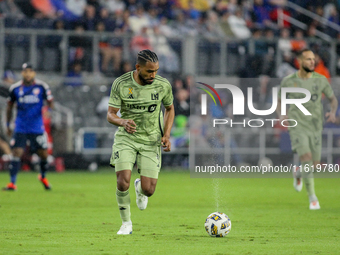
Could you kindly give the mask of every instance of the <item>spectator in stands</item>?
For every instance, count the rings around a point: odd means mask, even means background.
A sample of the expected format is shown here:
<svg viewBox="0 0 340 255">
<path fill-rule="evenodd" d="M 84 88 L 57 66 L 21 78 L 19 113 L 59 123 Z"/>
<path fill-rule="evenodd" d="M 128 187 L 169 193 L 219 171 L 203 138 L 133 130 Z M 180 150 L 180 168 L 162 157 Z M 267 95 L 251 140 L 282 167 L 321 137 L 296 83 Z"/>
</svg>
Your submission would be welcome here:
<svg viewBox="0 0 340 255">
<path fill-rule="evenodd" d="M 340 18 L 338 12 L 338 11 L 334 5 L 331 5 L 330 7 L 329 14 L 329 18 L 328 16 L 327 20 L 334 23 L 338 25 L 340 25 Z M 333 38 L 336 38 L 337 36 L 338 31 L 328 26 L 327 27 L 325 32 L 330 36 Z"/>
<path fill-rule="evenodd" d="M 159 62 L 162 67 L 161 71 L 163 72 L 170 73 L 178 73 L 180 68 L 179 63 L 179 58 L 175 51 L 173 50 L 169 44 L 167 39 L 160 31 L 159 27 L 155 26 L 153 29 L 153 33 L 151 33 L 149 37 L 151 45 L 155 52 L 157 52 Z"/>
<path fill-rule="evenodd" d="M 187 17 L 190 19 L 197 20 L 201 17 L 201 13 L 195 6 L 194 1 L 190 0 L 189 0 L 188 5 L 188 9 L 186 11 Z"/>
<path fill-rule="evenodd" d="M 87 4 L 93 6 L 95 8 L 96 12 L 97 13 L 98 13 L 101 6 L 99 0 L 87 0 Z"/>
<path fill-rule="evenodd" d="M 129 18 L 129 24 L 131 29 L 134 34 L 139 34 L 143 27 L 150 27 L 150 23 L 149 19 L 144 10 L 143 6 L 139 5 L 135 14 L 136 15 L 131 15 Z"/>
<path fill-rule="evenodd" d="M 9 86 L 13 84 L 17 79 L 16 75 L 10 70 L 6 70 L 3 75 L 2 79 L 1 84 L 9 88 Z"/>
<path fill-rule="evenodd" d="M 230 14 L 227 20 L 231 30 L 235 37 L 241 39 L 247 39 L 251 37 L 251 32 L 249 28 L 247 26 L 246 22 L 243 18 L 242 10 L 241 8 L 237 8 L 235 11 L 235 14 Z"/>
<path fill-rule="evenodd" d="M 173 141 L 171 143 L 174 149 L 175 148 L 183 148 L 188 147 L 189 143 L 188 123 L 188 117 L 183 115 L 179 115 L 177 114 L 174 119 L 174 126 L 171 131 L 171 136 Z"/>
<path fill-rule="evenodd" d="M 213 11 L 208 11 L 207 13 L 207 17 L 204 22 L 201 26 L 201 28 L 200 32 L 202 33 L 203 37 L 207 39 L 211 42 L 213 42 L 217 41 L 221 38 L 225 36 L 225 35 L 221 27 L 220 27 L 218 18 L 217 14 Z"/>
<path fill-rule="evenodd" d="M 185 10 L 189 10 L 191 8 L 197 9 L 198 11 L 203 12 L 208 11 L 210 7 L 209 4 L 208 0 L 194 0 L 196 1 L 190 0 L 180 0 L 178 1 L 181 8 Z"/>
<path fill-rule="evenodd" d="M 139 51 L 146 49 L 153 50 L 151 43 L 150 38 L 147 33 L 148 28 L 147 27 L 143 27 L 139 33 L 132 38 L 131 43 L 132 55 L 136 55 Z"/>
<path fill-rule="evenodd" d="M 271 21 L 278 25 L 280 28 L 287 27 L 285 28 L 290 28 L 291 24 L 290 23 L 286 18 L 282 20 L 279 20 L 279 11 L 282 12 L 283 15 L 290 17 L 292 16 L 289 10 L 287 9 L 286 4 L 286 0 L 269 0 L 267 3 L 267 8 L 269 11 L 269 16 L 271 20 Z"/>
<path fill-rule="evenodd" d="M 58 17 L 68 22 L 71 22 L 76 21 L 79 17 L 72 12 L 68 9 L 66 4 L 64 1 L 56 0 L 49 0 L 55 9 L 55 13 L 56 12 Z"/>
<path fill-rule="evenodd" d="M 119 72 L 122 56 L 122 48 L 120 47 L 116 47 L 110 43 L 111 39 L 107 35 L 101 34 L 99 41 L 99 47 L 101 55 L 101 71 L 104 73 L 108 73 L 109 69 L 109 64 L 112 60 L 113 64 L 113 70 L 115 73 Z M 98 32 L 105 32 L 105 24 L 102 22 L 98 22 L 96 26 L 97 33 Z"/>
<path fill-rule="evenodd" d="M 307 44 L 304 38 L 304 34 L 302 30 L 300 29 L 296 29 L 294 33 L 294 36 L 292 40 L 291 38 L 291 47 L 292 51 L 297 52 L 298 52 L 306 48 L 307 48 Z"/>
<path fill-rule="evenodd" d="M 126 6 L 124 2 L 125 1 L 119 0 L 100 0 L 100 4 L 101 6 L 109 11 L 110 15 L 112 15 L 118 12 L 122 12 L 124 11 Z"/>
<path fill-rule="evenodd" d="M 259 76 L 261 75 L 263 63 L 262 64 L 262 59 L 257 56 L 253 56 L 249 55 L 247 58 L 245 66 L 241 70 L 239 73 L 240 81 L 240 88 L 245 96 L 246 95 L 248 94 L 247 90 L 248 86 L 253 88 L 253 102 L 259 102 L 260 98 L 260 94 L 259 87 L 260 89 Z"/>
<path fill-rule="evenodd" d="M 58 17 L 56 10 L 53 5 L 49 0 L 31 0 L 30 2 L 33 7 L 38 12 L 35 14 L 35 18 L 44 18 L 53 19 Z"/>
<path fill-rule="evenodd" d="M 158 5 L 160 9 L 160 17 L 165 17 L 172 20 L 174 19 L 176 10 L 175 9 L 175 1 L 162 0 L 158 0 Z"/>
<path fill-rule="evenodd" d="M 263 0 L 254 0 L 253 10 L 252 14 L 252 18 L 255 27 L 260 28 L 268 27 L 272 24 L 271 23 L 268 10 L 265 8 Z"/>
<path fill-rule="evenodd" d="M 316 25 L 312 23 L 313 24 L 310 24 L 307 30 L 307 36 L 309 39 L 316 38 L 317 30 L 317 29 Z"/>
<path fill-rule="evenodd" d="M 292 49 L 291 41 L 290 36 L 290 30 L 287 28 L 282 28 L 280 31 L 280 37 L 278 41 L 278 47 L 279 51 L 283 53 L 283 54 L 288 53 L 290 53 Z"/>
<path fill-rule="evenodd" d="M 331 76 L 329 71 L 327 67 L 325 66 L 324 61 L 323 61 L 318 53 L 315 53 L 315 68 L 314 70 L 315 72 L 323 75 L 330 81 Z"/>
<path fill-rule="evenodd" d="M 184 82 L 183 84 L 184 88 L 188 90 L 188 92 L 194 95 L 196 93 L 191 90 L 191 87 L 192 89 L 195 85 L 195 79 L 193 75 L 189 74 L 187 74 L 187 76 L 186 74 L 184 78 Z M 199 90 L 195 90 L 197 94 L 198 91 Z"/>
<path fill-rule="evenodd" d="M 0 1 L 0 17 L 15 17 L 19 18 L 23 17 L 23 14 L 15 4 L 13 0 L 8 0 L 10 1 Z"/>
<path fill-rule="evenodd" d="M 126 5 L 126 10 L 128 10 L 131 14 L 135 14 L 137 10 L 138 6 L 137 4 L 137 0 L 124 0 L 124 1 Z"/>
<path fill-rule="evenodd" d="M 285 52 L 281 55 L 283 55 L 283 60 L 277 68 L 276 72 L 276 76 L 281 79 L 287 76 L 296 72 L 296 70 L 293 65 L 292 53 L 290 52 Z"/>
<path fill-rule="evenodd" d="M 69 36 L 69 61 L 70 63 L 77 62 L 81 62 L 82 65 L 85 70 L 90 70 L 90 67 L 91 63 L 89 57 L 90 51 L 91 53 L 92 42 L 90 38 L 85 36 L 82 36 L 85 30 L 84 25 L 81 23 L 76 23 L 74 31 L 74 35 Z"/>
<path fill-rule="evenodd" d="M 340 127 L 340 106 L 339 104 L 336 113 L 336 122 L 334 123 L 329 122 L 325 122 L 324 126 L 324 130 L 331 129 L 335 131 L 338 131 Z M 339 148 L 340 146 L 340 134 L 338 133 L 334 133 L 332 141 L 333 141 L 333 145 L 335 148 Z M 338 153 L 337 158 L 334 159 L 334 163 L 339 164 L 340 164 L 340 158 Z M 340 100 L 340 97 L 338 97 L 338 100 Z"/>
<path fill-rule="evenodd" d="M 133 68 L 131 62 L 127 60 L 123 60 L 125 61 L 121 61 L 123 62 L 121 63 L 119 73 L 117 74 L 117 78 L 118 77 L 124 74 L 125 73 L 126 73 L 133 70 Z"/>
<path fill-rule="evenodd" d="M 160 20 L 158 16 L 159 14 L 159 9 L 154 7 L 153 7 L 149 9 L 148 8 L 147 16 L 148 14 L 149 23 L 151 27 L 159 26 L 160 22 Z"/>
<path fill-rule="evenodd" d="M 314 19 L 312 22 L 312 23 L 316 28 L 317 30 L 322 31 L 324 30 L 324 26 L 318 19 Z M 320 16 L 320 20 L 324 15 L 324 13 L 323 6 L 319 5 L 317 6 L 316 6 L 315 10 L 315 14 L 319 15 Z"/>
<path fill-rule="evenodd" d="M 116 12 L 115 25 L 115 31 L 114 29 L 115 34 L 119 35 L 122 34 L 127 33 L 131 31 L 129 23 L 130 12 L 127 10 L 126 10 L 122 12 Z"/>
<path fill-rule="evenodd" d="M 179 11 L 176 16 L 175 20 L 176 21 L 172 23 L 172 27 L 177 35 L 180 36 L 184 36 L 191 35 L 193 36 L 198 34 L 198 26 L 197 22 L 191 20 L 186 19 L 185 15 L 183 11 Z"/>
<path fill-rule="evenodd" d="M 64 85 L 67 86 L 71 86 L 76 87 L 81 86 L 83 85 L 82 70 L 82 65 L 80 61 L 75 61 L 72 65 L 72 67 L 70 71 L 69 70 L 65 78 Z"/>
<path fill-rule="evenodd" d="M 271 77 L 275 77 L 275 68 L 273 68 L 275 65 L 275 52 L 277 47 L 276 46 L 276 42 L 274 39 L 274 33 L 272 29 L 271 29 L 266 28 L 264 32 L 264 46 L 265 44 L 267 50 L 266 51 L 262 57 L 264 59 L 263 61 L 262 74 Z"/>
<path fill-rule="evenodd" d="M 176 95 L 176 92 L 182 89 L 187 89 L 184 87 L 184 83 L 183 81 L 180 77 L 176 77 L 173 82 L 173 94 Z"/>
<path fill-rule="evenodd" d="M 169 26 L 168 22 L 168 18 L 164 16 L 160 18 L 159 29 L 161 33 L 167 37 L 172 37 L 176 36 L 176 32 L 174 30 L 171 26 Z"/>
<path fill-rule="evenodd" d="M 221 17 L 226 13 L 229 11 L 228 1 L 226 0 L 217 0 L 217 2 L 216 0 L 212 9 L 214 11 Z"/>
<path fill-rule="evenodd" d="M 181 115 L 180 114 L 188 117 L 190 114 L 189 95 L 188 91 L 184 89 L 180 89 L 176 92 L 174 101 L 175 111 L 177 115 Z"/>
<path fill-rule="evenodd" d="M 297 20 L 307 25 L 308 26 L 313 22 L 313 18 L 304 14 L 300 13 L 302 14 L 298 14 L 296 17 Z M 305 8 L 309 11 L 314 13 L 315 12 L 314 8 L 311 3 L 311 1 L 303 8 Z M 304 0 L 303 1 L 304 3 Z"/>
<path fill-rule="evenodd" d="M 65 0 L 65 2 L 67 9 L 77 17 L 80 18 L 84 15 L 85 9 L 85 8 L 87 4 L 86 0 Z"/>
<path fill-rule="evenodd" d="M 104 8 L 101 8 L 99 12 L 99 16 L 96 25 L 97 27 L 98 22 L 100 22 L 104 23 L 105 27 L 105 31 L 113 32 L 114 31 L 116 27 L 114 18 L 111 17 L 109 12 L 108 9 Z"/>
<path fill-rule="evenodd" d="M 99 18 L 96 13 L 96 8 L 92 5 L 88 5 L 85 7 L 85 11 L 83 16 L 81 20 L 81 21 L 83 24 L 85 29 L 90 31 L 94 31 L 96 28 L 96 23 L 97 23 Z"/>
</svg>

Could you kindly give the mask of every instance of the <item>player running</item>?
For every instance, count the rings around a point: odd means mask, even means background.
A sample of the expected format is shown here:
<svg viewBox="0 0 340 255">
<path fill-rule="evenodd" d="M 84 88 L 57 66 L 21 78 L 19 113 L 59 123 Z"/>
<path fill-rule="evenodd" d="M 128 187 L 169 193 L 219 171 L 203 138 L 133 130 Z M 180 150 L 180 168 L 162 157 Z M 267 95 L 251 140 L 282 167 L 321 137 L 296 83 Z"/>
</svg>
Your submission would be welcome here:
<svg viewBox="0 0 340 255">
<path fill-rule="evenodd" d="M 134 183 L 136 195 L 136 202 L 139 209 L 144 210 L 147 206 L 148 198 L 154 194 L 161 165 L 161 145 L 166 152 L 171 151 L 170 134 L 175 114 L 173 103 L 173 97 L 171 84 L 164 78 L 156 74 L 159 68 L 158 56 L 153 52 L 149 50 L 143 50 L 138 53 L 136 66 L 136 70 L 126 73 L 115 80 L 112 85 L 107 117 L 108 122 L 119 127 L 115 135 L 110 165 L 115 166 L 115 170 L 117 178 L 117 185 L 116 196 L 122 221 L 122 225 L 117 234 L 122 235 L 132 234 L 132 223 L 130 217 L 130 198 L 129 189 L 132 169 L 136 161 L 140 175 L 140 179 L 136 179 Z M 163 113 L 161 109 L 162 102 L 165 108 L 164 121 L 163 126 Z M 121 114 L 121 118 L 116 115 L 120 109 Z"/>
<path fill-rule="evenodd" d="M 7 111 L 7 132 L 8 136 L 12 136 L 12 130 L 10 126 L 14 105 L 16 102 L 17 113 L 14 132 L 13 136 L 10 142 L 12 149 L 12 157 L 9 168 L 10 176 L 10 183 L 2 190 L 16 190 L 16 178 L 21 166 L 21 156 L 23 155 L 27 142 L 29 142 L 31 152 L 36 152 L 41 159 L 40 163 L 41 173 L 38 177 L 46 190 L 50 190 L 51 188 L 46 177 L 46 172 L 48 168 L 48 164 L 47 159 L 48 155 L 47 148 L 47 139 L 45 133 L 42 116 L 42 108 L 44 105 L 44 100 L 46 100 L 49 107 L 52 108 L 53 104 L 53 97 L 48 85 L 44 82 L 35 78 L 36 74 L 31 64 L 25 63 L 22 67 L 22 80 L 10 86 L 10 94 L 8 98 Z"/>
<path fill-rule="evenodd" d="M 301 191 L 303 183 L 301 177 L 303 178 L 309 198 L 310 206 L 308 207 L 312 210 L 320 209 L 320 205 L 318 199 L 315 194 L 313 173 L 311 170 L 313 165 L 320 164 L 321 157 L 322 141 L 323 118 L 322 94 L 324 93 L 330 102 L 331 111 L 326 113 L 327 122 L 336 122 L 335 114 L 337 109 L 338 103 L 331 86 L 328 81 L 324 76 L 314 72 L 315 64 L 315 57 L 313 51 L 306 49 L 299 53 L 298 60 L 300 67 L 297 72 L 288 76 L 282 81 L 279 96 L 277 112 L 280 115 L 281 109 L 281 88 L 286 87 L 292 87 L 303 88 L 309 90 L 311 94 L 311 99 L 303 105 L 312 115 L 306 115 L 295 105 L 290 105 L 288 112 L 288 118 L 296 120 L 298 124 L 294 127 L 288 128 L 292 146 L 292 150 L 298 154 L 301 163 L 302 169 L 296 169 L 294 172 L 294 187 L 297 191 Z M 295 99 L 302 98 L 305 96 L 300 93 L 289 93 L 289 99 Z M 287 119 L 287 116 L 279 116 L 283 119 Z"/>
</svg>

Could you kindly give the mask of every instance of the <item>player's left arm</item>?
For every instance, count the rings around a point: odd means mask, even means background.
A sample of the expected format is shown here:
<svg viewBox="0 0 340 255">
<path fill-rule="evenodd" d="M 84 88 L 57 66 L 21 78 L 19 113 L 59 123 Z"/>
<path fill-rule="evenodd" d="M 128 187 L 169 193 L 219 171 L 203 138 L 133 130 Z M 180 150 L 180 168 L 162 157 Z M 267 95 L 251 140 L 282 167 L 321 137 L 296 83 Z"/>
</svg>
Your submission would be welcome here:
<svg viewBox="0 0 340 255">
<path fill-rule="evenodd" d="M 54 109 L 54 103 L 53 105 L 54 98 L 48 84 L 47 83 L 43 83 L 44 92 L 43 93 L 43 99 L 46 100 L 47 106 L 48 106 L 50 110 Z"/>
<path fill-rule="evenodd" d="M 49 100 L 47 100 L 47 104 L 50 110 L 51 108 L 53 111 L 54 107 L 53 99 Z"/>
<path fill-rule="evenodd" d="M 326 114 L 327 122 L 330 122 L 335 123 L 336 121 L 336 113 L 338 105 L 338 101 L 334 94 L 330 97 L 329 96 L 330 104 L 330 108 L 331 108 L 330 112 L 327 112 Z"/>
<path fill-rule="evenodd" d="M 164 134 L 161 140 L 162 144 L 162 148 L 163 147 L 165 152 L 169 152 L 171 149 L 170 134 L 174 119 L 175 113 L 174 106 L 172 103 L 170 106 L 166 106 L 165 108 L 164 121 Z"/>
</svg>

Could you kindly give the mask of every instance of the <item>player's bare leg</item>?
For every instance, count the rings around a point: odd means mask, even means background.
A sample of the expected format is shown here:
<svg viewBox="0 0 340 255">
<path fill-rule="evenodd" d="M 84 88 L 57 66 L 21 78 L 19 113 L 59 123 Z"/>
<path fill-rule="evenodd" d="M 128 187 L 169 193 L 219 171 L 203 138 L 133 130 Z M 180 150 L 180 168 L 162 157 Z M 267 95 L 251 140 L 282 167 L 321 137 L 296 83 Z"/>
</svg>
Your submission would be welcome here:
<svg viewBox="0 0 340 255">
<path fill-rule="evenodd" d="M 305 154 L 300 156 L 300 160 L 302 165 L 301 173 L 304 181 L 305 183 L 306 189 L 309 197 L 310 207 L 309 207 L 311 210 L 320 209 L 320 206 L 317 198 L 315 194 L 314 182 L 313 171 L 312 173 L 313 168 L 313 164 L 314 165 L 319 162 L 313 162 L 312 155 L 311 151 Z"/>
<path fill-rule="evenodd" d="M 148 201 L 148 197 L 152 196 L 154 194 L 157 182 L 157 179 L 143 176 L 142 175 L 140 179 L 136 179 L 134 183 L 135 187 L 136 197 L 136 202 L 139 209 L 142 210 L 146 209 Z"/>
<path fill-rule="evenodd" d="M 122 225 L 120 229 L 117 233 L 117 234 L 122 235 L 132 234 L 132 226 L 130 210 L 130 197 L 129 190 L 131 175 L 131 171 L 129 170 L 124 170 L 116 172 L 117 180 L 117 184 L 116 197 L 120 213 L 120 216 L 122 220 Z"/>
</svg>

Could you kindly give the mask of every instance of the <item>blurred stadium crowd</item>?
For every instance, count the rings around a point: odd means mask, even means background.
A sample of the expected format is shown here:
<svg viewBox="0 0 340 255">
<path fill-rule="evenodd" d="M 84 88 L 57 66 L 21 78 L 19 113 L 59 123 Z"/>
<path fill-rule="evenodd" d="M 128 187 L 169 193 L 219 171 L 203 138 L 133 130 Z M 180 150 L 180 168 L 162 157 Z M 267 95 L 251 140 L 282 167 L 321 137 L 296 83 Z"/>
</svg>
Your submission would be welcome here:
<svg viewBox="0 0 340 255">
<path fill-rule="evenodd" d="M 172 82 L 176 111 L 176 117 L 172 136 L 174 148 L 187 148 L 189 143 L 188 126 L 188 118 L 190 114 L 190 89 L 195 83 L 195 77 L 200 75 L 217 76 L 221 74 L 219 68 L 222 46 L 221 41 L 227 42 L 228 62 L 224 75 L 234 75 L 240 78 L 239 85 L 242 89 L 251 86 L 255 88 L 254 102 L 266 107 L 271 101 L 272 78 L 282 78 L 299 68 L 294 53 L 309 46 L 316 54 L 316 71 L 328 77 L 340 74 L 340 58 L 330 52 L 330 39 L 340 39 L 340 21 L 339 17 L 340 1 L 334 0 L 297 0 L 289 2 L 285 0 L 120 0 L 0 0 L 0 16 L 5 28 L 47 30 L 56 32 L 47 36 L 38 36 L 37 41 L 38 48 L 47 49 L 41 54 L 45 57 L 40 61 L 38 56 L 37 71 L 53 71 L 66 77 L 58 86 L 52 86 L 56 100 L 73 111 L 75 131 L 82 127 L 108 127 L 105 117 L 110 85 L 115 77 L 133 69 L 136 53 L 142 49 L 153 49 L 159 56 L 161 73 Z M 10 84 L 5 78 L 20 79 L 14 72 L 19 70 L 24 58 L 20 59 L 20 53 L 25 54 L 29 45 L 25 40 L 25 35 L 19 36 L 9 34 L 5 36 L 6 58 L 2 82 L 6 87 Z M 200 37 L 197 49 L 197 70 L 194 75 L 183 71 L 184 61 L 183 56 L 184 46 L 176 40 L 191 37 Z M 84 72 L 93 74 L 93 38 L 87 36 L 92 32 L 100 35 L 98 43 L 99 63 L 99 75 L 108 78 L 104 86 L 91 86 Z M 62 52 L 64 41 L 63 32 L 69 32 L 67 43 L 67 72 L 62 72 Z M 235 137 L 229 145 L 235 148 L 243 138 L 245 144 L 252 143 L 256 148 L 256 143 L 246 140 L 246 136 Z M 128 39 L 128 54 L 124 51 L 126 35 Z M 335 53 L 340 56 L 340 44 L 336 44 Z M 240 156 L 235 155 L 235 161 L 241 163 L 244 159 Z M 177 159 L 170 162 L 183 162 L 183 154 Z M 220 109 L 215 109 L 213 115 L 222 114 Z M 301 6 L 308 15 L 296 10 Z M 223 114 L 230 115 L 228 109 L 222 109 Z M 274 141 L 277 147 L 279 142 L 276 134 Z M 295 4 L 296 8 L 290 8 L 288 3 Z M 225 96 L 230 109 L 229 98 Z M 106 147 L 113 145 L 110 140 Z M 252 77 L 252 85 L 247 79 Z M 333 56 L 337 61 L 330 61 Z M 211 147 L 219 147 L 217 143 Z M 178 164 L 184 166 L 187 162 Z M 333 63 L 335 68 L 330 70 Z"/>
<path fill-rule="evenodd" d="M 214 42 L 220 38 L 257 39 L 266 39 L 266 42 L 258 42 L 255 51 L 255 55 L 262 55 L 266 53 L 268 60 L 264 65 L 270 66 L 271 45 L 267 42 L 274 38 L 280 38 L 279 48 L 284 53 L 285 61 L 292 61 L 290 52 L 306 47 L 305 38 L 315 38 L 325 36 L 329 38 L 337 38 L 340 30 L 333 27 L 339 24 L 339 1 L 331 0 L 320 1 L 302 0 L 292 1 L 312 14 L 317 14 L 320 19 L 313 18 L 288 7 L 286 0 L 186 0 L 144 0 L 140 1 L 132 0 L 1 0 L 0 5 L 0 17 L 5 18 L 5 28 L 15 28 L 48 29 L 60 31 L 75 31 L 77 35 L 85 31 L 109 32 L 116 37 L 111 39 L 105 35 L 101 36 L 99 43 L 101 57 L 100 72 L 110 76 L 116 76 L 123 73 L 134 61 L 123 56 L 123 42 L 120 36 L 125 35 L 132 36 L 130 43 L 132 56 L 141 49 L 149 48 L 158 52 L 165 73 L 181 73 L 180 55 L 175 45 L 169 44 L 169 39 L 194 35 L 202 36 L 207 41 L 201 49 L 212 54 L 217 46 Z M 86 56 L 86 47 L 91 46 L 91 40 L 87 38 L 74 36 L 69 39 L 69 45 L 72 49 L 69 54 L 69 70 L 80 69 L 91 70 L 90 64 Z M 38 38 L 38 43 L 47 45 L 51 48 L 58 46 L 62 40 L 61 36 L 54 35 L 44 39 Z M 326 50 L 317 45 L 325 65 L 329 65 L 329 56 Z M 292 25 L 291 18 L 305 25 L 304 29 Z M 234 46 L 236 53 L 241 53 L 243 47 Z M 332 22 L 333 26 L 328 26 L 326 22 Z M 112 67 L 109 66 L 112 60 Z"/>
</svg>

